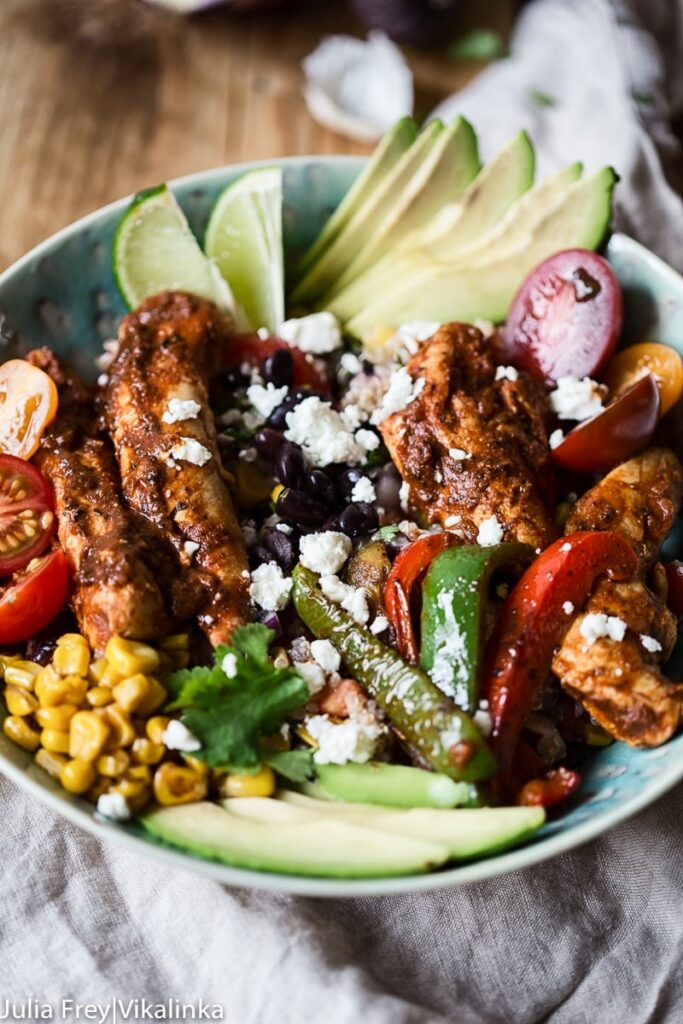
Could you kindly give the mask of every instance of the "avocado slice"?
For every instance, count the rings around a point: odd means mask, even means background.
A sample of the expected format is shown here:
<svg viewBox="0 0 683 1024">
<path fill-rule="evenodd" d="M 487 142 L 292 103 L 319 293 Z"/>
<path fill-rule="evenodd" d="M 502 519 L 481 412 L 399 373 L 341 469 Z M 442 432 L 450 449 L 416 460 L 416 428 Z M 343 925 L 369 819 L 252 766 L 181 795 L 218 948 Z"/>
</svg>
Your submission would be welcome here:
<svg viewBox="0 0 683 1024">
<path fill-rule="evenodd" d="M 245 798 L 236 804 L 258 801 L 258 813 L 253 820 L 233 811 L 232 801 L 228 801 L 228 809 L 207 801 L 157 809 L 143 816 L 139 821 L 149 833 L 162 841 L 219 862 L 240 867 L 291 874 L 323 877 L 362 878 L 398 876 L 426 872 L 444 863 L 448 858 L 448 846 L 425 837 L 400 836 L 387 842 L 386 831 L 378 831 L 362 823 L 350 822 L 318 814 L 288 815 L 286 805 L 268 798 Z"/>
<path fill-rule="evenodd" d="M 237 798 L 223 803 L 229 805 L 235 814 L 259 821 L 265 820 L 264 815 L 274 817 L 281 823 L 302 824 L 307 821 L 333 820 L 391 834 L 393 843 L 396 837 L 427 838 L 431 841 L 447 846 L 450 860 L 464 860 L 492 854 L 518 844 L 534 835 L 545 821 L 545 810 L 539 807 L 510 807 L 446 810 L 418 808 L 407 810 L 390 810 L 369 805 L 319 801 L 299 793 L 283 791 L 279 795 L 280 799 L 269 802 L 288 808 L 286 813 L 263 807 L 264 801 L 257 798 Z"/>
<path fill-rule="evenodd" d="M 343 320 L 351 317 L 395 279 L 397 260 L 416 249 L 427 249 L 440 258 L 455 257 L 459 251 L 475 244 L 496 228 L 509 209 L 533 184 L 535 152 L 528 136 L 524 131 L 518 133 L 481 171 L 471 183 L 458 202 L 450 202 L 441 207 L 430 221 L 404 236 L 389 253 L 343 289 L 335 286 L 335 292 L 319 302 L 320 308 L 332 308 Z M 565 174 L 558 184 L 558 199 L 571 179 Z M 578 170 L 576 177 L 580 176 L 580 165 L 574 165 Z"/>
<path fill-rule="evenodd" d="M 400 120 L 385 134 L 361 172 L 333 214 L 326 222 L 317 239 L 304 255 L 297 268 L 296 279 L 300 279 L 321 256 L 356 212 L 372 195 L 394 168 L 400 158 L 414 142 L 418 134 L 416 124 L 412 118 L 405 117 Z"/>
<path fill-rule="evenodd" d="M 482 262 L 490 262 L 504 251 L 511 251 L 528 240 L 530 229 L 563 203 L 569 187 L 581 177 L 582 164 L 575 163 L 551 176 L 523 193 L 490 228 L 486 234 L 478 235 L 470 232 L 465 225 L 469 240 L 458 248 L 457 233 L 454 241 L 448 237 L 449 215 L 446 210 L 427 228 L 421 238 L 424 244 L 413 246 L 412 251 L 392 254 L 330 302 L 327 307 L 344 322 L 373 302 L 399 280 L 410 279 L 415 257 L 427 255 L 439 262 L 467 268 Z M 482 173 L 472 185 L 477 185 Z M 503 179 L 497 178 L 500 187 Z"/>
<path fill-rule="evenodd" d="M 424 319 L 471 322 L 480 318 L 502 323 L 516 291 L 529 273 L 542 261 L 557 251 L 570 248 L 597 249 L 605 237 L 611 216 L 613 187 L 617 179 L 615 172 L 609 167 L 566 188 L 563 200 L 539 222 L 525 230 L 515 221 L 513 234 L 516 245 L 512 248 L 508 237 L 500 237 L 497 245 L 478 251 L 478 258 L 468 253 L 463 267 L 462 256 L 454 263 L 437 260 L 424 251 L 414 253 L 403 261 L 392 289 L 387 289 L 348 322 L 346 328 L 350 334 L 363 338 L 378 326 L 395 326 L 408 321 Z M 523 203 L 529 199 L 530 193 L 518 202 Z"/>
<path fill-rule="evenodd" d="M 303 303 L 311 301 L 328 289 L 357 255 L 376 226 L 390 213 L 413 179 L 423 168 L 432 155 L 439 138 L 444 131 L 443 123 L 436 120 L 429 123 L 420 133 L 413 144 L 402 156 L 392 170 L 346 223 L 319 259 L 311 267 L 295 288 L 291 297 L 293 303 Z"/>
<path fill-rule="evenodd" d="M 459 199 L 481 170 L 476 135 L 470 123 L 460 117 L 449 124 L 403 193 L 397 196 L 382 221 L 366 232 L 367 240 L 358 254 L 335 281 L 333 286 L 336 291 L 356 279 L 385 254 L 392 251 L 406 238 L 431 220 L 447 204 Z"/>
<path fill-rule="evenodd" d="M 378 762 L 369 762 L 364 764 L 349 763 L 344 765 L 316 765 L 316 781 L 304 785 L 303 791 L 310 796 L 322 799 L 405 808 L 419 807 L 448 808 L 471 803 L 474 787 L 466 783 L 456 782 L 443 774 L 405 765 L 395 765 Z"/>
</svg>

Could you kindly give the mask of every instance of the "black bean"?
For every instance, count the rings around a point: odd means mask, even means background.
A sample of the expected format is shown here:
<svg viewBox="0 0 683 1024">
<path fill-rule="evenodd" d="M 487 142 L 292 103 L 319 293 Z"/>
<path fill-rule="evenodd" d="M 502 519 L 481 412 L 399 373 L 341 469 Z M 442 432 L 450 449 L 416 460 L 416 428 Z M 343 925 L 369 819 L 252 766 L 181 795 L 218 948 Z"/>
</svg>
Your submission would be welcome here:
<svg viewBox="0 0 683 1024">
<path fill-rule="evenodd" d="M 337 515 L 331 516 L 326 519 L 322 525 L 321 529 L 324 531 L 340 532 L 339 519 Z"/>
<path fill-rule="evenodd" d="M 279 493 L 276 504 L 276 510 L 279 515 L 298 525 L 305 526 L 318 526 L 324 522 L 330 513 L 325 505 L 304 492 L 296 489 L 286 488 Z"/>
<path fill-rule="evenodd" d="M 274 461 L 278 453 L 285 442 L 285 440 L 281 433 L 275 430 L 267 428 L 262 428 L 253 436 L 253 444 L 261 456 L 272 461 Z"/>
<path fill-rule="evenodd" d="M 314 497 L 328 505 L 333 507 L 336 503 L 336 497 L 334 485 L 332 481 L 326 473 L 319 469 L 312 469 L 306 476 L 302 484 L 303 489 Z"/>
<path fill-rule="evenodd" d="M 355 537 L 361 534 L 371 532 L 377 529 L 379 525 L 378 513 L 374 506 L 365 502 L 357 502 L 348 505 L 338 517 L 339 530 L 351 537 Z"/>
<path fill-rule="evenodd" d="M 283 431 L 286 427 L 286 415 L 297 405 L 300 400 L 295 393 L 287 396 L 280 405 L 275 408 L 266 421 L 266 426 L 274 430 Z"/>
<path fill-rule="evenodd" d="M 294 368 L 291 352 L 285 349 L 279 349 L 272 353 L 265 361 L 263 368 L 263 375 L 266 382 L 273 383 L 276 387 L 280 387 L 284 386 L 291 387 L 294 379 Z"/>
<path fill-rule="evenodd" d="M 306 463 L 302 449 L 297 445 L 286 440 L 279 450 L 275 465 L 275 476 L 286 487 L 298 487 L 306 471 Z"/>
<path fill-rule="evenodd" d="M 53 622 L 35 636 L 29 640 L 26 649 L 26 658 L 42 665 L 48 665 L 52 658 L 55 650 L 58 638 L 65 633 L 73 633 L 78 631 L 78 627 L 73 616 L 70 612 L 61 612 Z"/>
<path fill-rule="evenodd" d="M 343 502 L 351 502 L 353 489 L 358 480 L 365 475 L 362 469 L 356 467 L 352 467 L 344 470 L 338 477 L 336 481 L 336 485 L 339 496 Z"/>
<path fill-rule="evenodd" d="M 296 560 L 296 556 L 295 547 L 291 536 L 275 528 L 267 528 L 263 530 L 261 537 L 262 544 L 270 551 L 274 560 L 280 565 L 282 569 L 288 572 L 293 568 Z"/>
<path fill-rule="evenodd" d="M 380 470 L 374 478 L 374 482 L 376 493 L 377 504 L 386 510 L 398 510 L 400 507 L 400 491 L 402 480 L 394 466 L 391 465 Z"/>
<path fill-rule="evenodd" d="M 251 556 L 256 565 L 269 562 L 273 560 L 273 554 L 264 544 L 257 544 L 251 548 Z"/>
</svg>

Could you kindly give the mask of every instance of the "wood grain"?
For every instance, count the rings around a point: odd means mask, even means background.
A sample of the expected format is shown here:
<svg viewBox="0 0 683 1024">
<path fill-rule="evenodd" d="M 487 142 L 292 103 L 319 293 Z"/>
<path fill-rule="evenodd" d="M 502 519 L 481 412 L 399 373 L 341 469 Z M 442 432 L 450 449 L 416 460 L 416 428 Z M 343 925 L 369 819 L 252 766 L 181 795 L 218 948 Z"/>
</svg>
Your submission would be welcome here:
<svg viewBox="0 0 683 1024">
<path fill-rule="evenodd" d="M 220 10 L 178 24 L 137 50 L 96 50 L 70 39 L 47 38 L 27 21 L 9 17 L 0 3 L 0 209 L 0 267 L 4 268 L 39 241 L 81 215 L 120 196 L 173 177 L 235 161 L 311 153 L 363 153 L 369 149 L 317 126 L 309 115 L 301 95 L 300 60 L 315 47 L 321 36 L 333 32 L 363 33 L 341 2 L 325 3 L 318 1 L 256 17 L 235 18 Z M 423 116 L 441 99 L 462 86 L 481 66 L 454 62 L 441 52 L 405 51 L 416 76 L 416 113 Z M 508 33 L 511 19 L 512 0 L 464 0 L 458 32 L 485 25 Z"/>
</svg>

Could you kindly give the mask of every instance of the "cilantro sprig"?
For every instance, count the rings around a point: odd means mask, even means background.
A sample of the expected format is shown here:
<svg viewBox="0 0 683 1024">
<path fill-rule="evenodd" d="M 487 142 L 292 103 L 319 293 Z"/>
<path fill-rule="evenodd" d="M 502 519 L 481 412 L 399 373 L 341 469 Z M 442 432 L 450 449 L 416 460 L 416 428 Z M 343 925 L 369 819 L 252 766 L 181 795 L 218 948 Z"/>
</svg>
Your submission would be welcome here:
<svg viewBox="0 0 683 1024">
<path fill-rule="evenodd" d="M 310 755 L 306 767 L 304 758 L 284 755 L 300 755 L 298 751 L 282 752 L 278 769 L 276 752 L 261 746 L 262 738 L 274 734 L 289 714 L 309 700 L 308 684 L 291 668 L 276 668 L 268 657 L 268 647 L 274 636 L 273 631 L 260 624 L 253 623 L 234 630 L 231 645 L 220 645 L 215 652 L 213 666 L 181 670 L 171 675 L 167 684 L 173 699 L 168 709 L 181 710 L 181 721 L 201 741 L 202 747 L 194 756 L 212 766 L 238 771 L 254 771 L 263 763 L 272 763 L 273 769 L 298 782 L 311 774 Z M 228 666 L 230 676 L 224 668 L 224 663 Z"/>
</svg>

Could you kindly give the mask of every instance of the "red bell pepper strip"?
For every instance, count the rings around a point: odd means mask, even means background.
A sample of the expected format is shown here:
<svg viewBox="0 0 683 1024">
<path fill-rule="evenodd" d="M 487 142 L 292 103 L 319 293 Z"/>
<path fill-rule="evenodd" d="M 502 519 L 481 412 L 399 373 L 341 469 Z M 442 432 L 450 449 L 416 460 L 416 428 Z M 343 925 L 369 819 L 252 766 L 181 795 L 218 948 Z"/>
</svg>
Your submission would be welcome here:
<svg viewBox="0 0 683 1024">
<path fill-rule="evenodd" d="M 417 665 L 419 654 L 411 613 L 411 598 L 414 586 L 426 572 L 432 560 L 443 551 L 459 540 L 457 536 L 447 531 L 422 536 L 401 552 L 394 562 L 386 582 L 383 595 L 386 613 L 393 628 L 396 647 L 400 654 L 411 664 Z"/>
<path fill-rule="evenodd" d="M 294 371 L 294 386 L 299 387 L 309 387 L 318 392 L 329 394 L 330 386 L 327 376 L 319 370 L 313 360 L 309 361 L 304 352 L 280 338 L 272 337 L 262 339 L 255 335 L 244 335 L 233 336 L 226 353 L 225 367 L 231 369 L 241 366 L 245 362 L 252 366 L 262 367 L 268 357 L 278 350 L 288 350 L 292 356 Z"/>
<path fill-rule="evenodd" d="M 531 780 L 524 785 L 517 796 L 517 804 L 523 806 L 533 806 L 552 807 L 564 801 L 579 788 L 581 779 L 578 773 L 564 767 L 548 770 L 544 778 Z"/>
<path fill-rule="evenodd" d="M 623 580 L 632 578 L 638 567 L 638 560 L 631 546 L 623 536 L 610 532 L 590 531 L 571 534 L 555 542 L 538 557 L 524 574 L 503 605 L 487 654 L 484 678 L 484 689 L 493 723 L 493 744 L 501 771 L 508 775 L 523 725 L 549 673 L 554 653 L 572 623 L 572 611 L 579 611 L 598 577 L 607 573 L 612 579 Z"/>
</svg>

